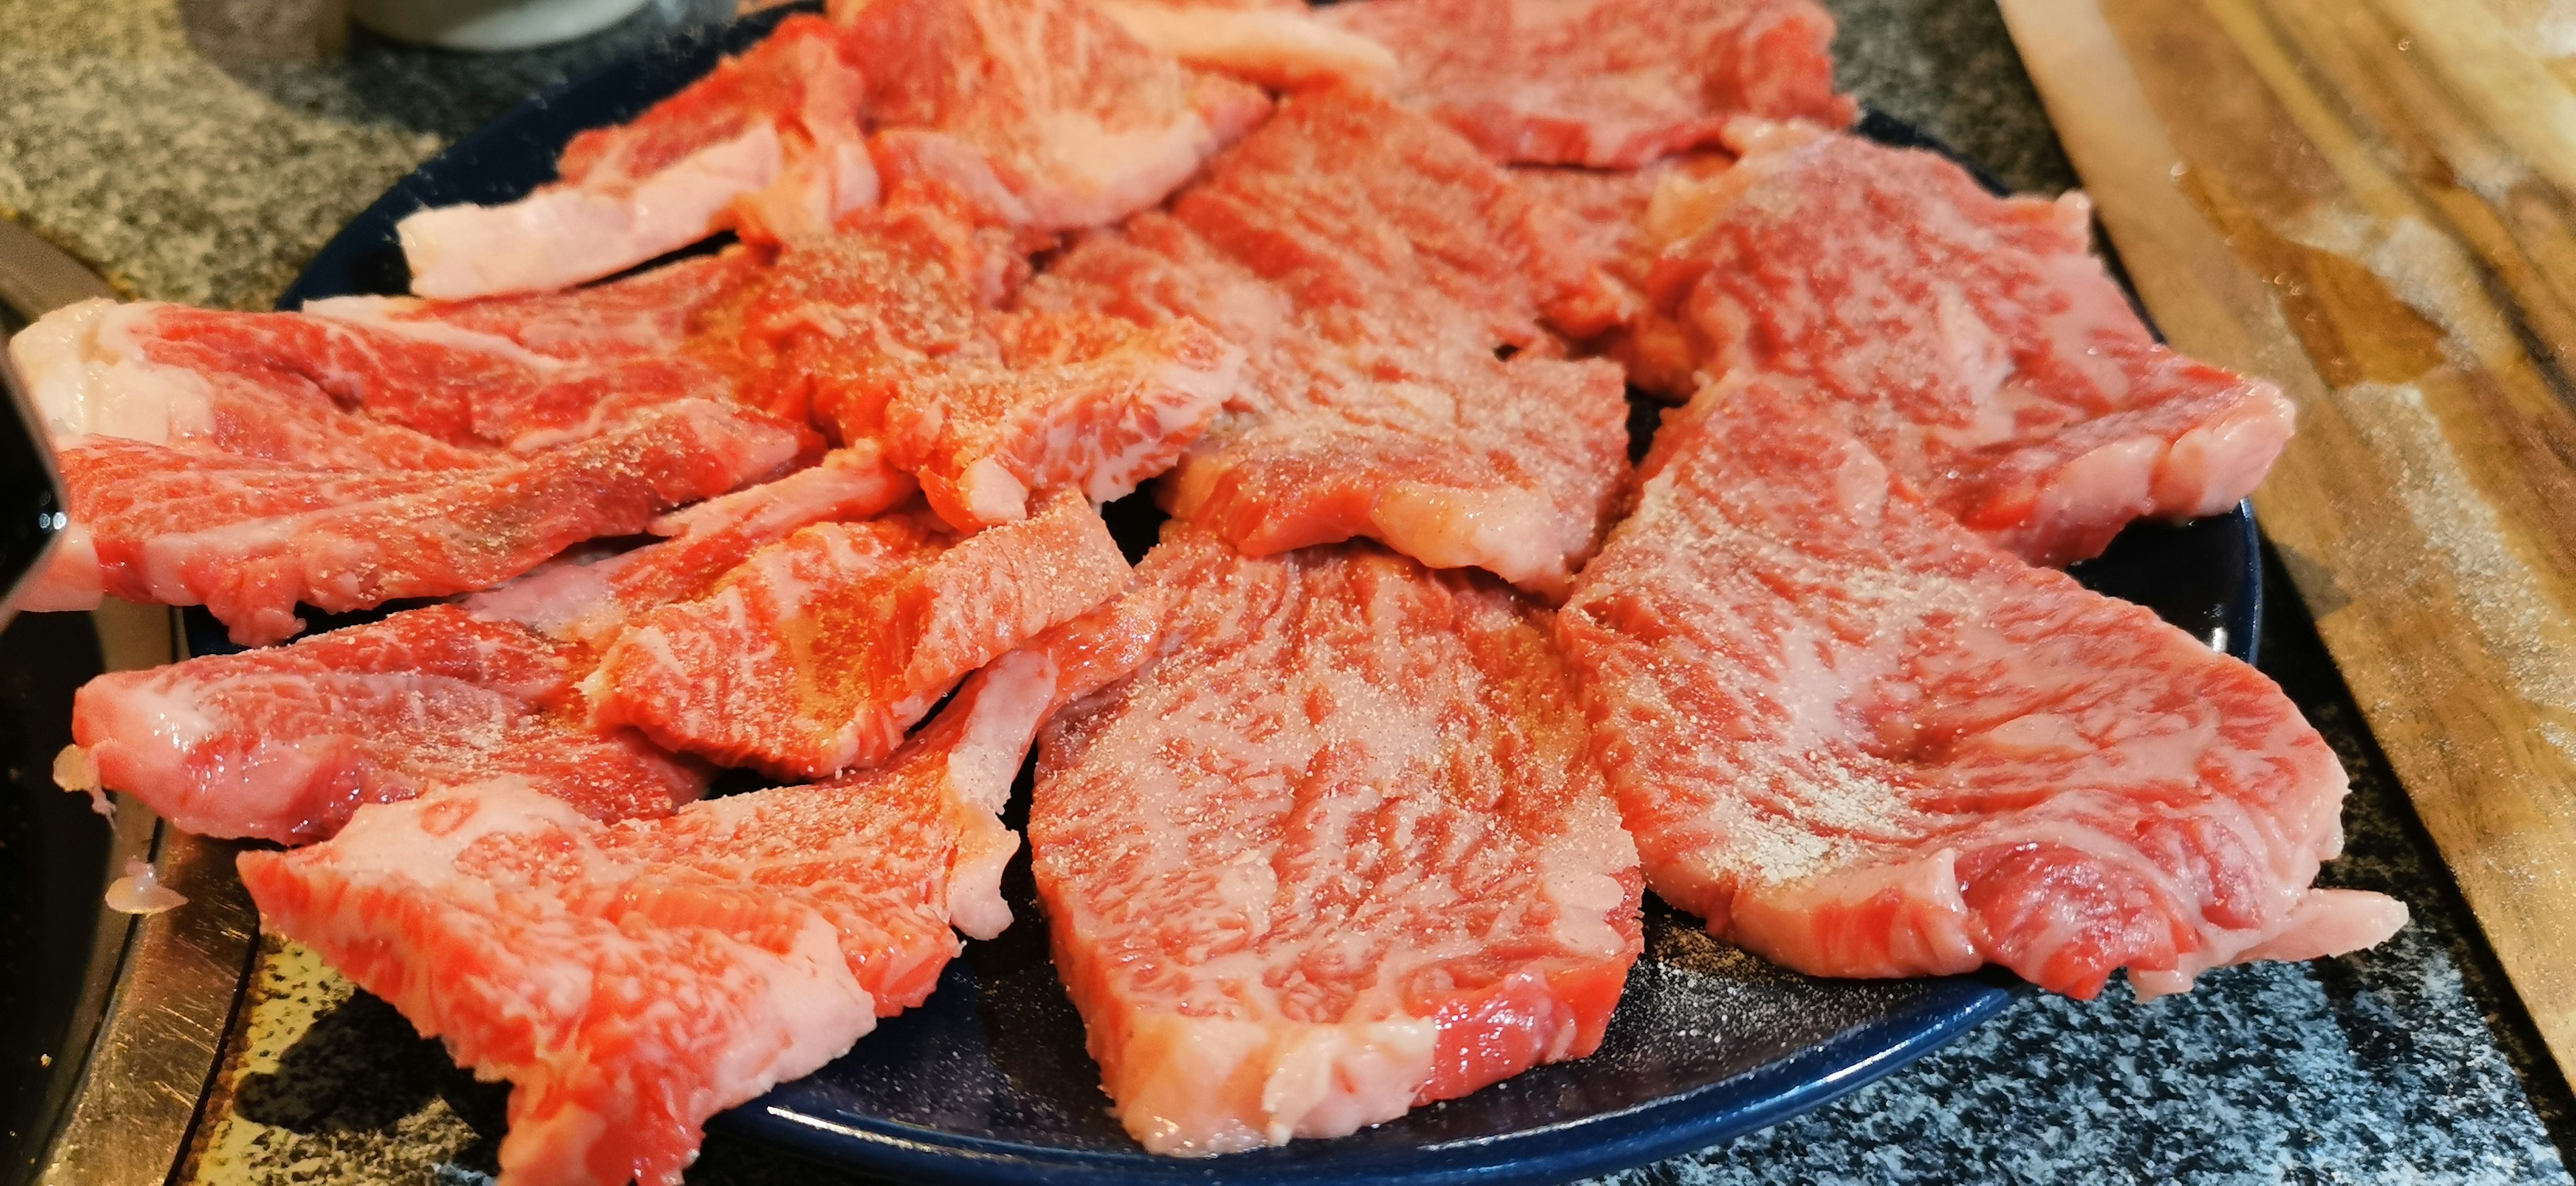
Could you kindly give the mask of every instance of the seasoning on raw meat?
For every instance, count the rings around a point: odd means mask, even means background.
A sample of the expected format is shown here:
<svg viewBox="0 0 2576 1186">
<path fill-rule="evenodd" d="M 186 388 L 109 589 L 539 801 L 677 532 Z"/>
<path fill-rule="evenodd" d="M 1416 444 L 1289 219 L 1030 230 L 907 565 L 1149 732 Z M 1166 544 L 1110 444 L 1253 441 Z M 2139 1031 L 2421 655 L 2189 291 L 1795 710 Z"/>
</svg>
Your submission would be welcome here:
<svg viewBox="0 0 2576 1186">
<path fill-rule="evenodd" d="M 852 55 L 866 79 L 869 117 L 879 129 L 870 144 L 890 186 L 910 177 L 935 179 L 1022 225 L 1048 230 L 1105 225 L 1160 202 L 1196 172 L 1203 161 L 1259 121 L 1269 106 L 1260 92 L 1236 82 L 1186 71 L 1171 58 L 1145 46 L 1083 0 L 836 0 L 831 11 L 847 28 Z"/>
<path fill-rule="evenodd" d="M 545 791 L 586 815 L 605 820 L 665 814 L 704 791 L 705 773 L 661 753 L 630 731 L 590 731 L 564 711 L 583 660 L 579 648 L 542 637 L 514 623 L 485 619 L 452 606 L 434 606 L 314 637 L 288 647 L 202 657 L 154 670 L 108 674 L 87 684 L 75 699 L 75 743 L 86 747 L 102 785 L 136 795 L 164 819 L 197 835 L 258 838 L 293 844 L 329 836 L 362 804 L 408 799 L 425 789 L 501 781 Z"/>
<path fill-rule="evenodd" d="M 606 656 L 595 684 L 599 720 L 634 725 L 666 747 L 783 775 L 815 778 L 881 762 L 958 679 L 1046 629 L 1089 610 L 1125 585 L 1129 570 L 1104 524 L 1078 492 L 1053 495 L 1034 516 L 958 540 L 925 516 L 895 515 L 869 522 L 818 524 L 755 554 L 703 599 L 667 606 L 639 619 Z"/>
<path fill-rule="evenodd" d="M 1029 826 L 1037 884 L 1051 924 L 1055 956 L 1125 1129 L 1154 1153 L 1206 1155 L 1347 1132 L 1597 1047 L 1640 945 L 1637 857 L 1592 761 L 1571 678 L 1548 637 L 1549 612 L 1477 574 L 1436 574 L 1364 542 L 1245 560 L 1207 533 L 1175 521 L 1141 567 L 1125 611 L 1154 622 L 1160 641 L 1133 678 L 1077 703 L 1045 731 Z"/>
<path fill-rule="evenodd" d="M 690 257 L 614 280 L 574 289 L 456 301 L 432 301 L 411 297 L 343 296 L 305 302 L 302 313 L 344 321 L 413 328 L 446 327 L 498 337 L 539 355 L 570 360 L 678 356 L 690 350 L 709 316 L 736 301 L 765 276 L 769 252 L 738 244 L 716 253 Z"/>
<path fill-rule="evenodd" d="M 464 204 L 421 210 L 397 224 L 416 294 L 446 299 L 547 291 L 613 274 L 730 228 L 770 239 L 824 234 L 841 214 L 877 201 L 877 177 L 861 135 L 862 78 L 837 29 L 818 15 L 794 15 L 762 42 L 626 124 L 583 132 L 567 145 L 558 163 L 559 179 L 514 202 L 490 207 Z"/>
<path fill-rule="evenodd" d="M 1577 235 L 1457 136 L 1423 117 L 1353 91 L 1299 94 L 1163 213 L 1140 214 L 1117 231 L 1088 235 L 1023 290 L 1023 308 L 1100 311 L 1149 325 L 1192 318 L 1248 352 L 1238 393 L 1163 485 L 1161 499 L 1174 514 L 1210 528 L 1247 553 L 1264 554 L 1368 534 L 1434 567 L 1481 566 L 1529 589 L 1558 590 L 1593 545 L 1626 473 L 1623 388 L 1615 366 L 1558 359 L 1548 328 L 1591 334 L 1621 320 L 1618 295 L 1572 248 Z"/>
<path fill-rule="evenodd" d="M 1236 386 L 1241 352 L 1199 324 L 1182 322 L 1142 329 L 1117 319 L 1079 313 L 1000 312 L 993 307 L 1026 268 L 1027 242 L 996 239 L 935 207 L 903 203 L 831 240 L 789 249 L 744 314 L 743 353 L 762 362 L 753 397 L 773 409 L 807 405 L 844 440 L 879 440 L 894 464 L 916 474 L 933 509 L 960 531 L 1015 521 L 1028 514 L 1033 494 L 1076 488 L 1098 503 L 1120 497 L 1165 468 L 1201 433 Z"/>
<path fill-rule="evenodd" d="M 473 469 L 406 471 L 302 464 L 99 437 L 67 441 L 58 458 L 75 525 L 20 608 L 82 608 L 104 593 L 136 602 L 206 606 L 243 646 L 277 641 L 299 632 L 298 603 L 335 613 L 485 588 L 521 574 L 578 542 L 639 532 L 659 513 L 779 473 L 801 450 L 800 431 L 763 415 L 701 400 L 659 408 L 606 435 Z"/>
<path fill-rule="evenodd" d="M 1705 372 L 1779 375 L 1802 381 L 1910 483 L 1983 536 L 2034 563 L 2058 565 L 2096 555 L 2126 523 L 2143 516 L 2183 519 L 2223 512 L 2255 488 L 2290 436 L 2294 409 L 2274 385 L 2195 362 L 2159 345 L 2097 259 L 2088 254 L 2089 205 L 2074 193 L 2055 201 L 1993 198 L 1962 169 L 1937 155 L 1804 128 L 1748 124 L 1735 131 L 1745 156 L 1695 194 L 1670 191 L 1670 217 L 1695 229 L 1667 253 L 1651 294 L 1657 309 L 1693 334 Z"/>
<path fill-rule="evenodd" d="M 333 841 L 294 851 L 244 853 L 240 871 L 268 927 L 314 948 L 358 985 L 388 1001 L 482 1077 L 513 1080 L 508 1132 L 497 1152 L 505 1184 L 674 1186 L 696 1155 L 707 1117 L 824 1065 L 873 1028 L 875 1019 L 921 1002 L 959 946 L 949 927 L 988 938 L 1010 922 L 997 890 L 1003 863 L 1018 842 L 996 817 L 1035 728 L 1055 703 L 1059 670 L 1046 654 L 1007 657 L 969 687 L 887 767 L 818 785 L 773 788 L 697 803 L 667 818 L 603 825 L 510 782 L 486 782 L 362 810 Z"/>
<path fill-rule="evenodd" d="M 1706 388 L 1688 409 L 1669 416 L 1646 463 L 1640 505 L 1586 570 L 1558 620 L 1559 639 L 1584 680 L 1601 756 L 1657 894 L 1706 918 L 1712 933 L 1808 974 L 1866 977 L 1959 973 L 1995 962 L 2050 990 L 2090 998 L 2122 967 L 2143 996 L 2186 990 L 2200 970 L 2248 960 L 2313 958 L 2375 944 L 2404 923 L 2405 907 L 2378 894 L 2310 888 L 2321 861 L 2338 853 L 2345 778 L 2331 750 L 2269 679 L 2133 606 L 1991 547 L 1912 492 L 1877 456 L 1775 380 Z"/>
<path fill-rule="evenodd" d="M 1684 149 L 1716 144 L 1727 121 L 1740 116 L 1811 120 L 1840 128 L 1856 118 L 1856 104 L 1832 89 L 1833 18 L 1813 0 L 1356 0 L 1321 10 L 1324 21 L 1392 48 L 1400 66 L 1395 96 L 1438 116 L 1499 160 L 1626 169 Z"/>
<path fill-rule="evenodd" d="M 1653 216 L 1656 196 L 1670 180 L 1699 181 L 1716 176 L 1732 165 L 1733 157 L 1713 150 L 1667 157 L 1634 169 L 1612 170 L 1521 165 L 1511 171 L 1517 184 L 1571 214 L 1581 232 L 1580 247 L 1628 294 L 1635 312 L 1630 321 L 1585 344 L 1587 348 L 1622 364 L 1631 385 L 1679 403 L 1696 389 L 1699 360 L 1694 342 L 1682 326 L 1643 300 L 1665 245 Z M 1692 185 L 1678 184 L 1676 194 L 1692 193 Z"/>
<path fill-rule="evenodd" d="M 434 789 L 511 779 L 570 802 L 595 819 L 658 815 L 699 795 L 705 771 L 656 751 L 631 731 L 595 728 L 577 687 L 608 640 L 642 610 L 701 593 L 759 547 L 814 521 L 876 513 L 910 492 L 910 484 L 862 451 L 844 451 L 788 479 L 691 507 L 661 543 L 585 563 L 558 562 L 460 606 L 432 606 L 322 634 L 283 648 L 193 659 L 154 670 L 108 674 L 85 684 L 75 699 L 74 734 L 100 784 L 136 796 L 159 815 L 196 834 L 300 842 L 328 836 L 361 804 L 399 800 Z"/>
<path fill-rule="evenodd" d="M 21 335 L 28 345 L 14 348 L 58 438 L 88 431 L 177 444 L 225 429 L 225 417 L 265 419 L 278 407 L 302 404 L 363 410 L 375 423 L 406 427 L 459 447 L 532 450 L 595 436 L 648 409 L 686 399 L 731 399 L 734 390 L 724 371 L 683 354 L 606 350 L 591 358 L 537 353 L 504 336 L 437 320 L 426 312 L 362 320 L 309 314 L 216 311 L 152 302 L 113 307 L 97 301 L 58 310 Z M 323 302 L 332 311 L 367 314 L 368 305 Z M 566 299 L 553 311 L 574 322 L 582 312 Z M 287 452 L 280 459 L 321 461 L 307 452 Z M 604 289 L 605 305 L 625 295 Z M 531 332 L 546 325 L 528 318 Z"/>
<path fill-rule="evenodd" d="M 1217 71 L 1274 89 L 1293 89 L 1336 82 L 1378 87 L 1394 80 L 1399 66 L 1391 50 L 1369 38 L 1326 24 L 1301 0 L 1095 0 L 1096 6 L 1138 40 L 1193 67 Z"/>
</svg>

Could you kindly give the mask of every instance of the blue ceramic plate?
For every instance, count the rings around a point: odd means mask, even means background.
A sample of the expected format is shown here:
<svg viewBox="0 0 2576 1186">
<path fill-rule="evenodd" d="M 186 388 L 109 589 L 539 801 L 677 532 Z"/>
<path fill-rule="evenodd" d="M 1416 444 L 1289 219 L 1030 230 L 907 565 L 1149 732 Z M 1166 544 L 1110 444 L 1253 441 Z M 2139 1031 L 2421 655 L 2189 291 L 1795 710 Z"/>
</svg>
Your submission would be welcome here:
<svg viewBox="0 0 2576 1186">
<path fill-rule="evenodd" d="M 1139 1181 L 1497 1183 L 1552 1181 L 1628 1167 L 1713 1144 L 1848 1093 L 1944 1043 L 2004 1007 L 2018 982 L 1996 976 L 1884 982 L 1821 981 L 1782 971 L 1709 939 L 1690 919 L 1648 899 L 1645 948 L 1600 1052 L 1585 1060 L 1543 1068 L 1351 1136 L 1210 1160 L 1184 1161 L 1147 1156 L 1115 1125 L 1084 1047 L 1080 1020 L 1054 976 L 1024 854 L 1005 884 L 1020 922 L 998 941 L 971 943 L 925 1006 L 887 1021 L 843 1060 L 718 1118 L 716 1125 L 851 1168 L 916 1181 Z M 554 156 L 577 130 L 626 120 L 757 38 L 778 18 L 772 14 L 672 44 L 526 102 L 407 176 L 328 244 L 281 302 L 403 290 L 408 281 L 393 232 L 397 219 L 425 205 L 508 200 L 551 178 Z M 2242 510 L 2185 526 L 2140 525 L 2077 573 L 2096 588 L 2146 604 L 2219 647 L 2251 659 L 2261 580 L 2252 519 Z M 1133 498 L 1110 509 L 1124 541 L 1150 540 L 1155 512 Z M 1862 130 L 1891 142 L 1934 146 L 1905 126 L 1874 115 Z"/>
</svg>

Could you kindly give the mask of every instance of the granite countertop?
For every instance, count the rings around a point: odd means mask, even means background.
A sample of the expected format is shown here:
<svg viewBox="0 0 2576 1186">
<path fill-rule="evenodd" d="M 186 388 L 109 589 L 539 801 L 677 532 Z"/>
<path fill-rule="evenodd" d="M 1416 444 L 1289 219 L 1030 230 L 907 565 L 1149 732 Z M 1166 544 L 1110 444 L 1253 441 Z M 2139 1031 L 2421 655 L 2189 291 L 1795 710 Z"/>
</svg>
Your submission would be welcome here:
<svg viewBox="0 0 2576 1186">
<path fill-rule="evenodd" d="M 2389 892 L 2410 904 L 2416 921 L 2385 947 L 2348 959 L 2218 970 L 2187 996 L 2141 1005 L 2119 984 L 2092 1003 L 2031 993 L 1963 1040 L 1829 1106 L 1715 1149 L 1635 1172 L 1627 1181 L 1689 1184 L 2108 1180 L 2222 1182 L 2568 1182 L 2560 1150 L 2576 1132 L 2576 1104 L 2535 1038 L 2275 562 L 2263 663 L 2330 738 L 2354 777 L 2347 858 L 2328 867 L 2324 882 Z M 554 51 L 472 57 L 402 49 L 356 33 L 327 61 L 276 39 L 241 35 L 245 15 L 325 12 L 327 0 L 0 0 L 0 209 L 94 265 L 128 296 L 264 308 L 331 233 L 420 160 L 527 95 L 727 9 L 719 0 L 659 0 L 609 33 Z M 196 1179 L 216 1183 L 482 1182 L 491 1169 L 507 1089 L 474 1082 L 393 1013 L 293 947 L 270 947 L 239 1023 L 228 1093 L 201 1124 Z M 1842 20 L 1843 82 L 1870 103 L 1945 139 L 2019 188 L 2057 192 L 2074 180 L 1992 5 L 1981 0 L 1827 0 Z M 710 1140 L 691 1183 L 841 1183 L 858 1181 L 721 1135 Z"/>
</svg>

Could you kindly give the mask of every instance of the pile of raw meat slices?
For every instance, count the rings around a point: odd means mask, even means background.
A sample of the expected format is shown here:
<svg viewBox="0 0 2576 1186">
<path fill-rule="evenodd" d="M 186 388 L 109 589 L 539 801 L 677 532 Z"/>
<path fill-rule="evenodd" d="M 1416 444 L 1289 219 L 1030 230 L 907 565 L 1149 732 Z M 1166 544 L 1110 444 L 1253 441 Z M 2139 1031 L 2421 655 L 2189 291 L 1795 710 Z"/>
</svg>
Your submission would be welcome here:
<svg viewBox="0 0 2576 1186">
<path fill-rule="evenodd" d="M 196 833 L 267 840 L 239 862 L 269 927 L 314 948 L 481 1074 L 516 1082 L 501 1160 L 510 1182 L 676 1182 L 712 1114 L 816 1068 L 931 991 L 962 943 L 1013 924 L 998 882 L 1022 840 L 999 817 L 1033 747 L 1027 839 L 1057 961 L 1120 1119 L 1147 1150 L 1197 1156 L 1344 1133 L 1595 1048 L 1637 955 L 1647 887 L 1744 948 L 1812 975 L 1890 978 L 2003 966 L 2050 990 L 2090 997 L 2121 969 L 2143 996 L 2182 991 L 2212 966 L 2345 952 L 2386 938 L 2405 911 L 2382 896 L 2310 887 L 2339 844 L 2340 767 L 2276 687 L 2248 667 L 2059 573 L 2135 520 L 2221 513 L 2256 485 L 2292 431 L 2279 391 L 2158 345 L 2089 251 L 2086 203 L 1993 197 L 1945 159 L 1856 139 L 1826 56 L 1832 22 L 1807 0 L 987 0 L 861 0 L 805 15 L 631 123 L 573 140 L 556 181 L 509 205 L 422 210 L 401 225 L 417 298 L 338 298 L 282 314 L 95 302 L 50 315 L 11 344 L 50 421 L 77 537 L 19 598 L 36 610 L 122 599 L 207 607 L 250 650 L 101 678 L 79 692 L 71 781 L 120 790 Z M 1096 509 L 1148 482 L 1170 522 L 1132 570 Z M 1641 468 L 1628 451 L 1631 388 L 1672 400 Z M 393 613 L 303 639 L 298 606 Z M 702 799 L 720 767 L 758 770 L 777 786 Z M 653 262 L 729 231 L 723 249 Z"/>
</svg>

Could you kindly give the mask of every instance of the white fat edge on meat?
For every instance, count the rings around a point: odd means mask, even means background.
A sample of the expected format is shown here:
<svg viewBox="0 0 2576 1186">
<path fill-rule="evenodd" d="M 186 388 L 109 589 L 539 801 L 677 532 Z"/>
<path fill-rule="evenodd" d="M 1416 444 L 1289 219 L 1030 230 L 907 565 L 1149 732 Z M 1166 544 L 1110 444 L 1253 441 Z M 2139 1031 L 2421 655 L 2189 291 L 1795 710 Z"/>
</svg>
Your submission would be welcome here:
<svg viewBox="0 0 2576 1186">
<path fill-rule="evenodd" d="M 1101 0 L 1094 6 L 1142 43 L 1193 66 L 1232 73 L 1266 85 L 1292 87 L 1340 81 L 1380 90 L 1394 81 L 1400 68 L 1396 54 L 1378 40 L 1327 23 L 1312 12 L 1271 9 L 1242 10 L 1142 0 Z"/>
<path fill-rule="evenodd" d="M 1029 141 L 1042 163 L 1038 171 L 1044 179 L 1023 196 L 1037 216 L 1039 229 L 1062 230 L 1109 224 L 1162 201 L 1197 172 L 1202 163 L 1224 145 L 1218 130 L 1196 111 L 1181 111 L 1167 122 L 1114 130 L 1094 114 L 1058 109 L 1035 115 Z"/>
<path fill-rule="evenodd" d="M 914 490 L 912 478 L 888 465 L 875 441 L 864 439 L 827 453 L 819 464 L 767 483 L 738 490 L 656 518 L 646 527 L 652 534 L 676 539 L 736 528 L 750 532 L 782 534 L 806 523 L 871 516 L 899 502 Z"/>
<path fill-rule="evenodd" d="M 563 184 L 545 186 L 519 201 L 497 206 L 463 204 L 421 210 L 397 223 L 397 233 L 413 273 L 412 292 L 425 297 L 452 299 L 552 290 L 605 276 L 695 242 L 715 231 L 736 199 L 770 186 L 784 167 L 784 148 L 773 125 L 760 123 L 734 138 L 705 147 L 627 189 L 615 191 Z"/>
<path fill-rule="evenodd" d="M 97 552 L 95 534 L 86 523 L 73 522 L 59 531 L 42 567 L 28 576 L 9 594 L 8 605 L 25 612 L 79 611 L 98 608 L 105 596 L 104 571 Z M 81 438 L 69 438 L 64 447 L 70 447 Z"/>
<path fill-rule="evenodd" d="M 1123 419 L 1130 441 L 1123 448 L 1096 458 L 1083 482 L 1083 493 L 1095 504 L 1104 504 L 1132 493 L 1138 484 L 1166 467 L 1184 445 L 1174 439 L 1193 423 L 1204 424 L 1241 385 L 1246 352 L 1239 346 L 1227 342 L 1216 366 L 1206 368 L 1175 358 L 1152 370 L 1136 388 L 1141 393 L 1126 403 Z M 1070 427 L 1059 425 L 1050 432 L 1049 455 L 1064 456 L 1063 451 L 1087 442 L 1059 441 Z"/>
<path fill-rule="evenodd" d="M 790 241 L 828 236 L 843 214 L 877 205 L 881 198 L 881 179 L 862 142 L 853 139 L 834 142 L 820 152 L 790 161 L 775 180 L 756 192 L 744 195 L 739 201 L 772 231 Z"/>
<path fill-rule="evenodd" d="M 1131 1044 L 1141 1049 L 1170 1048 L 1188 1051 L 1187 1075 L 1155 1075 L 1149 1066 L 1131 1069 L 1148 1091 L 1122 1090 L 1120 1115 L 1148 1151 L 1168 1155 L 1200 1157 L 1284 1144 L 1296 1137 L 1334 1137 L 1402 1115 L 1412 1107 L 1414 1094 L 1430 1077 L 1437 1038 L 1437 1023 L 1427 1019 L 1321 1024 L 1156 1014 L 1130 1020 Z M 1260 1127 L 1248 1126 L 1238 1113 L 1239 1084 L 1254 1086 L 1248 1105 Z M 1240 1073 L 1247 1065 L 1259 1067 L 1257 1079 L 1246 1082 Z"/>
<path fill-rule="evenodd" d="M 212 430 L 212 391 L 208 380 L 188 369 L 152 363 L 142 357 L 134 339 L 136 332 L 169 306 L 159 302 L 120 303 L 107 298 L 92 298 L 50 312 L 10 339 L 10 356 L 44 420 L 46 431 L 59 443 L 88 433 L 165 444 Z"/>
<path fill-rule="evenodd" d="M 486 331 L 471 329 L 423 315 L 435 309 L 436 304 L 416 298 L 373 296 L 341 296 L 308 301 L 301 306 L 301 313 L 328 321 L 382 331 L 441 347 L 498 356 L 542 375 L 574 365 L 567 360 L 536 352 L 507 337 Z"/>
</svg>

